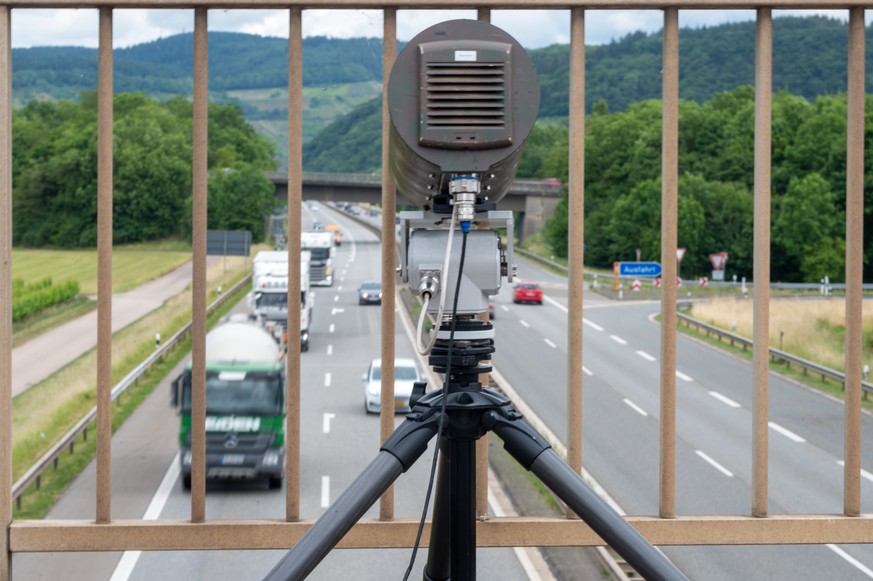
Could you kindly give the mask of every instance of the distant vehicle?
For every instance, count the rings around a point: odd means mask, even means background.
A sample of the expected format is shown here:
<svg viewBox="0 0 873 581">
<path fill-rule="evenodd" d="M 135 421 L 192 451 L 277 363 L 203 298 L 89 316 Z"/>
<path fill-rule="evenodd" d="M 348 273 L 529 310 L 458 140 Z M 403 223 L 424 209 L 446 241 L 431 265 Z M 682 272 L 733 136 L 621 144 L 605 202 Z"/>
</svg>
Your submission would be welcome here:
<svg viewBox="0 0 873 581">
<path fill-rule="evenodd" d="M 382 300 L 382 285 L 381 281 L 369 280 L 371 281 L 364 281 L 358 289 L 359 305 L 372 304 L 381 304 Z"/>
<path fill-rule="evenodd" d="M 333 286 L 333 259 L 335 252 L 332 233 L 326 232 L 301 232 L 301 250 L 310 252 L 311 257 L 310 266 L 310 284 L 314 286 Z"/>
<path fill-rule="evenodd" d="M 284 473 L 285 377 L 284 352 L 269 333 L 253 323 L 229 322 L 214 328 L 205 337 L 206 369 L 205 397 L 206 403 L 205 429 L 206 433 L 205 468 L 206 478 L 249 479 L 266 478 L 270 489 L 280 489 Z M 185 371 L 171 383 L 171 404 L 179 409 L 182 486 L 186 491 L 191 489 L 192 364 L 189 360 Z"/>
<path fill-rule="evenodd" d="M 414 384 L 421 380 L 421 375 L 414 361 L 410 358 L 395 358 L 394 403 L 395 411 L 409 411 L 409 401 Z M 381 387 L 381 359 L 377 358 L 372 360 L 367 372 L 362 377 L 364 388 L 365 408 L 368 413 L 379 413 L 380 409 Z"/>
<path fill-rule="evenodd" d="M 548 178 L 544 178 L 542 181 L 543 184 L 548 185 L 557 186 L 561 186 L 562 184 L 560 179 L 554 177 L 550 177 Z"/>
<path fill-rule="evenodd" d="M 321 231 L 325 230 L 325 226 L 323 222 L 318 221 L 314 221 L 312 225 L 312 230 L 315 231 Z"/>
<path fill-rule="evenodd" d="M 325 230 L 333 233 L 334 246 L 341 246 L 343 236 L 341 227 L 337 224 L 327 224 Z"/>
<path fill-rule="evenodd" d="M 522 281 L 514 285 L 513 296 L 513 302 L 517 303 L 534 302 L 532 303 L 542 304 L 543 298 L 543 293 L 541 288 L 536 282 Z"/>
</svg>

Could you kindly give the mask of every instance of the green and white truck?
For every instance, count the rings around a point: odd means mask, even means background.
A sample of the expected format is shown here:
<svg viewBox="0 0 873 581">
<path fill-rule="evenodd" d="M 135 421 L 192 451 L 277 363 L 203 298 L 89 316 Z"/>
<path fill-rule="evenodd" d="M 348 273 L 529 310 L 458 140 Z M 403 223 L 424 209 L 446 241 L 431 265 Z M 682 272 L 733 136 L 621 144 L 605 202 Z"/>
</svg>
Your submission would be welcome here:
<svg viewBox="0 0 873 581">
<path fill-rule="evenodd" d="M 280 489 L 284 472 L 285 434 L 285 389 L 286 385 L 284 351 L 267 331 L 250 322 L 227 322 L 213 329 L 206 335 L 206 452 L 205 467 L 207 479 L 245 479 L 266 478 L 270 489 Z M 172 384 L 172 404 L 178 408 L 181 420 L 179 436 L 183 487 L 187 490 L 191 488 L 192 401 L 191 361 L 185 370 Z"/>
</svg>

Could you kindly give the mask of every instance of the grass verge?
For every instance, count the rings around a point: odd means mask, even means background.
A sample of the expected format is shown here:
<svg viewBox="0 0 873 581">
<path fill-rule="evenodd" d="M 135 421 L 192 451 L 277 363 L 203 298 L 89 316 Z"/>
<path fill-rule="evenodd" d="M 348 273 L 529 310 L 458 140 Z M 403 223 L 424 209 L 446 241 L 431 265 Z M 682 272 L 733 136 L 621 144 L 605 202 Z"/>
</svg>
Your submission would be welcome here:
<svg viewBox="0 0 873 581">
<path fill-rule="evenodd" d="M 44 454 L 82 417 L 96 404 L 96 348 L 85 354 L 49 378 L 16 397 L 13 402 L 13 478 L 17 479 Z M 190 292 L 184 292 L 169 300 L 160 308 L 113 335 L 113 385 L 117 382 L 151 353 L 154 348 L 153 337 L 159 331 L 163 337 L 170 337 L 187 323 L 191 318 Z M 34 484 L 24 493 L 20 508 L 16 507 L 14 518 L 41 518 L 93 457 L 95 448 L 92 425 L 89 440 L 77 442 L 73 452 L 62 457 L 55 470 L 48 470 L 42 475 L 39 491 Z M 113 431 L 118 428 L 177 362 L 189 352 L 191 342 L 187 340 L 172 352 L 113 407 Z M 244 263 L 240 258 L 237 267 L 224 272 L 221 264 L 211 267 L 207 276 L 209 288 L 228 287 L 245 275 Z M 210 327 L 244 296 L 248 289 L 244 287 L 207 320 Z M 212 290 L 207 298 L 209 302 L 215 299 L 218 291 Z"/>
</svg>

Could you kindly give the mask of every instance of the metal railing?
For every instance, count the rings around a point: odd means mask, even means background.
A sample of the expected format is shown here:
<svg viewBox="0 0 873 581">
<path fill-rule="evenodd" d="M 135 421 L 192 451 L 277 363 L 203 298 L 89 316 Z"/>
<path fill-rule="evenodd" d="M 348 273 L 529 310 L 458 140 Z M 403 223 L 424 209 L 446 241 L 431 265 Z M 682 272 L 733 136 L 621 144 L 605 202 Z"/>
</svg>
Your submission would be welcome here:
<svg viewBox="0 0 873 581">
<path fill-rule="evenodd" d="M 206 215 L 208 119 L 208 9 L 269 8 L 287 10 L 289 26 L 289 122 L 288 157 L 289 297 L 298 294 L 302 155 L 302 12 L 304 8 L 373 8 L 372 2 L 314 0 L 302 7 L 273 0 L 216 0 L 194 7 L 192 231 L 193 235 L 192 342 L 192 476 L 190 520 L 123 520 L 111 514 L 111 291 L 113 148 L 113 10 L 131 8 L 191 8 L 188 0 L 71 2 L 58 0 L 26 0 L 0 5 L 0 127 L 0 405 L 0 545 L 6 548 L 6 559 L 0 559 L 0 581 L 11 577 L 11 554 L 23 552 L 80 551 L 251 549 L 288 549 L 313 522 L 300 518 L 300 355 L 291 349 L 287 358 L 288 393 L 285 514 L 283 519 L 207 520 L 205 508 L 205 451 Z M 98 86 L 98 326 L 96 507 L 94 520 L 12 521 L 11 424 L 12 86 L 11 35 L 13 8 L 98 7 L 99 11 Z M 482 0 L 478 18 L 488 21 L 492 9 L 570 9 L 569 175 L 569 288 L 567 324 L 567 462 L 577 473 L 582 469 L 583 297 L 585 102 L 585 16 L 591 8 L 663 10 L 661 261 L 664 281 L 677 280 L 678 197 L 679 9 L 753 8 L 756 12 L 753 280 L 770 281 L 771 134 L 773 10 L 783 8 L 840 8 L 849 10 L 846 202 L 846 312 L 845 439 L 842 514 L 769 514 L 768 484 L 769 283 L 753 286 L 752 479 L 748 514 L 687 516 L 676 513 L 676 377 L 677 287 L 665 283 L 661 299 L 658 515 L 626 517 L 648 540 L 657 545 L 737 545 L 834 543 L 873 543 L 873 517 L 861 513 L 861 320 L 864 196 L 864 146 L 865 10 L 873 1 L 783 0 L 743 5 L 717 0 L 674 0 L 655 5 L 648 0 L 570 1 Z M 488 517 L 475 524 L 480 547 L 600 545 L 604 542 L 583 522 L 575 518 Z M 342 539 L 341 547 L 409 547 L 413 541 L 418 521 L 394 518 L 392 491 L 381 499 L 379 518 L 360 522 Z M 395 360 L 395 239 L 383 240 L 382 361 Z M 383 87 L 397 57 L 397 10 L 426 8 L 419 0 L 396 0 L 383 6 Z M 383 230 L 393 229 L 397 200 L 394 185 L 388 173 L 382 176 Z M 380 426 L 382 440 L 394 429 L 394 410 L 384 403 Z M 387 168 L 389 121 L 383 98 L 383 168 Z M 299 313 L 291 309 L 288 322 L 289 337 L 299 333 Z M 393 402 L 393 384 L 382 385 L 382 402 Z M 460 0 L 445 0 L 442 8 L 467 8 Z"/>
<path fill-rule="evenodd" d="M 36 483 L 36 489 L 40 488 L 41 475 L 51 466 L 57 468 L 59 458 L 67 448 L 74 453 L 76 439 L 81 435 L 87 442 L 89 426 L 94 422 L 97 415 L 96 405 L 82 418 L 49 450 L 15 482 L 12 488 L 12 498 L 20 509 L 21 497 L 32 483 Z M 114 386 L 111 392 L 111 401 L 116 401 L 125 391 L 137 384 L 141 377 L 191 333 L 193 323 L 189 322 L 153 352 Z M 232 296 L 251 281 L 251 273 L 248 273 L 212 303 L 206 311 L 210 314 L 225 303 Z"/>
</svg>

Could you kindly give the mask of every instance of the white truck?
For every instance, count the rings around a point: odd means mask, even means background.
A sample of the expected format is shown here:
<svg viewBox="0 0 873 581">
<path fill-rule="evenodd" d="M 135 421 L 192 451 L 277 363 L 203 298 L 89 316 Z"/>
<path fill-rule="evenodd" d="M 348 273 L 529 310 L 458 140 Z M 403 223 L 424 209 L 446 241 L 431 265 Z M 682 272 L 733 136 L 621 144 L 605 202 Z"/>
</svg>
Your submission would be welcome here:
<svg viewBox="0 0 873 581">
<path fill-rule="evenodd" d="M 253 260 L 252 290 L 249 296 L 249 306 L 251 315 L 273 334 L 277 341 L 287 341 L 288 289 L 288 254 L 283 251 L 260 251 Z M 310 286 L 310 253 L 305 251 L 301 253 L 300 286 L 300 346 L 302 351 L 308 351 L 310 336 L 309 330 L 312 312 L 313 298 Z"/>
<path fill-rule="evenodd" d="M 309 272 L 310 276 L 310 283 L 314 286 L 333 286 L 333 266 L 332 262 L 335 252 L 333 237 L 333 232 L 323 231 L 310 231 L 301 233 L 301 247 L 303 251 L 310 251 L 311 259 Z"/>
</svg>

